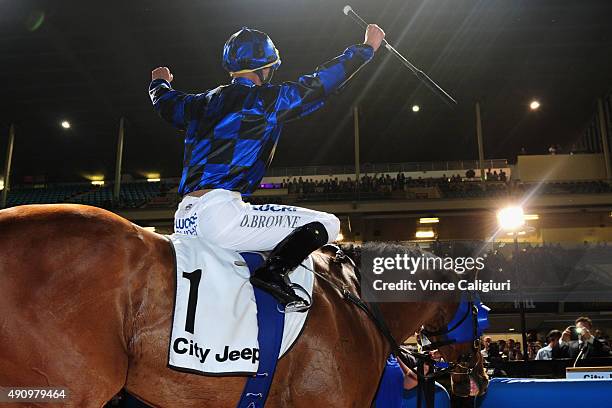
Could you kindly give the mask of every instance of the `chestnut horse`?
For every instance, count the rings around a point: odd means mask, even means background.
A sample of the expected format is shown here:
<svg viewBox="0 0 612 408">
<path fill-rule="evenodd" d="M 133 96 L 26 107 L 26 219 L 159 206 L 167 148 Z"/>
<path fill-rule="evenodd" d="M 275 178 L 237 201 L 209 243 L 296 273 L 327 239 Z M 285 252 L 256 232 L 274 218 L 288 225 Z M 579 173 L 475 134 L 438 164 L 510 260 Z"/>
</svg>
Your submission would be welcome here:
<svg viewBox="0 0 612 408">
<path fill-rule="evenodd" d="M 153 407 L 235 407 L 245 384 L 245 377 L 207 377 L 177 372 L 167 367 L 167 353 L 172 318 L 175 274 L 172 248 L 163 236 L 149 232 L 114 214 L 98 208 L 76 205 L 35 205 L 17 207 L 0 211 L 0 387 L 67 387 L 70 393 L 68 402 L 15 404 L 9 406 L 72 407 L 101 407 L 123 388 Z M 375 395 L 390 347 L 364 312 L 344 300 L 339 292 L 326 282 L 316 279 L 314 290 L 314 302 L 305 329 L 290 352 L 280 360 L 266 407 L 369 407 Z M 395 339 L 400 341 L 409 337 L 425 323 L 441 328 L 455 314 L 456 303 L 380 303 L 380 309 Z M 332 262 L 335 254 L 326 248 L 315 253 L 315 270 L 358 294 L 358 283 L 351 265 Z M 441 350 L 450 361 L 473 346 L 467 343 Z M 475 353 L 476 370 L 472 372 L 479 384 L 486 384 L 480 353 Z"/>
</svg>

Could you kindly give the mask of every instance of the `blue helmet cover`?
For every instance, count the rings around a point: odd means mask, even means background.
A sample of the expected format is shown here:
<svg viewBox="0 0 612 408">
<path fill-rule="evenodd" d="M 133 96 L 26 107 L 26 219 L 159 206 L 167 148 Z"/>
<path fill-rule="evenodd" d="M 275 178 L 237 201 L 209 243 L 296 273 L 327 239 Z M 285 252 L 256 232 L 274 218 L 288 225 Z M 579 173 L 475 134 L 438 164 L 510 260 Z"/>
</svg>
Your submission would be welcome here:
<svg viewBox="0 0 612 408">
<path fill-rule="evenodd" d="M 275 70 L 280 66 L 281 62 L 279 53 L 274 44 L 267 34 L 257 30 L 244 27 L 232 35 L 224 45 L 222 63 L 224 69 L 231 73 L 255 71 L 262 68 L 269 67 Z"/>
</svg>

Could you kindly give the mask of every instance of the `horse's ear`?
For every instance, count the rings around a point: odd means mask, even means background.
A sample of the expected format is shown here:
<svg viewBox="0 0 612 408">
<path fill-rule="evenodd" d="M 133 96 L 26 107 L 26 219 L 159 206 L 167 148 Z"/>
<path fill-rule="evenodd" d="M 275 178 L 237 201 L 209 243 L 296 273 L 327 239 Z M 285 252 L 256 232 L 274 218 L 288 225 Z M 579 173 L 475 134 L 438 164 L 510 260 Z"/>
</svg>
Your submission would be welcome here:
<svg viewBox="0 0 612 408">
<path fill-rule="evenodd" d="M 361 274 L 358 266 L 351 254 L 347 254 L 340 246 L 333 244 L 328 244 L 321 248 L 321 250 L 331 256 L 331 262 L 339 265 L 346 264 L 350 266 L 359 282 L 361 279 Z"/>
<path fill-rule="evenodd" d="M 337 245 L 333 244 L 327 244 L 321 248 L 323 252 L 331 256 L 332 258 L 332 262 L 337 263 L 342 263 L 346 262 L 347 258 L 345 254 L 341 248 Z"/>
<path fill-rule="evenodd" d="M 338 245 L 329 243 L 330 244 L 325 244 L 324 246 L 320 248 L 320 251 L 326 254 L 331 255 L 335 255 L 338 251 L 342 251 L 340 247 Z"/>
</svg>

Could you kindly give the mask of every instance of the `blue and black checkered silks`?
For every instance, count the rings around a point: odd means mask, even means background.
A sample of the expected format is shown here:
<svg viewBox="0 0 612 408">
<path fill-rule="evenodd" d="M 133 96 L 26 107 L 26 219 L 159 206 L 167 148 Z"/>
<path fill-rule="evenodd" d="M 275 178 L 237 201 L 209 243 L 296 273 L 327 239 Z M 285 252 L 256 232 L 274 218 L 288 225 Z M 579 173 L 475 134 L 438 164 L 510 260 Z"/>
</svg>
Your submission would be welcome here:
<svg viewBox="0 0 612 408">
<path fill-rule="evenodd" d="M 342 87 L 355 73 L 373 57 L 373 48 L 367 45 L 355 45 L 346 49 L 343 54 L 318 67 L 315 73 L 303 76 L 296 82 L 286 82 L 280 85 L 266 84 L 258 87 L 248 79 L 242 77 L 234 78 L 231 83 L 200 94 L 187 94 L 173 89 L 167 81 L 159 79 L 151 82 L 149 92 L 155 110 L 166 120 L 185 133 L 185 146 L 184 163 L 179 193 L 184 195 L 197 190 L 218 188 L 241 192 L 245 195 L 252 193 L 258 186 L 272 160 L 284 122 L 302 117 L 322 107 L 327 97 Z"/>
<path fill-rule="evenodd" d="M 238 72 L 246 70 L 254 70 L 272 64 L 271 69 L 277 69 L 281 63 L 279 54 L 271 39 L 264 33 L 260 31 L 243 27 L 241 30 L 233 34 L 226 42 L 223 49 L 222 66 L 229 72 Z"/>
</svg>

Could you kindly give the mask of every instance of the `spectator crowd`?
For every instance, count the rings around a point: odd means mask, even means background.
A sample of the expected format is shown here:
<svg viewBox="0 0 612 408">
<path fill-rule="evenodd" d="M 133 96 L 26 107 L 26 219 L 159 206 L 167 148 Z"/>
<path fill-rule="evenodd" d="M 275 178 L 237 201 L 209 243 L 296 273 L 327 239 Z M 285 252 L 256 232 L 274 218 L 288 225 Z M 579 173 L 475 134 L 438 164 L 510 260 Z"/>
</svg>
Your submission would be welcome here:
<svg viewBox="0 0 612 408">
<path fill-rule="evenodd" d="M 464 181 L 478 181 L 475 170 L 466 170 L 464 177 L 459 173 L 448 176 L 444 174 L 440 177 L 419 178 L 406 177 L 404 173 L 398 173 L 394 176 L 387 174 L 362 175 L 358 186 L 354 178 L 350 177 L 343 179 L 336 177 L 327 178 L 322 180 L 317 180 L 310 178 L 295 177 L 291 179 L 284 179 L 280 188 L 286 188 L 289 194 L 301 194 L 303 195 L 315 193 L 350 193 L 356 191 L 358 187 L 361 192 L 389 193 L 397 191 L 405 191 L 409 188 L 424 187 L 431 187 L 445 184 L 460 183 Z M 503 169 L 499 171 L 488 169 L 486 173 L 486 180 L 506 182 L 509 181 L 507 175 Z"/>
<path fill-rule="evenodd" d="M 574 325 L 570 325 L 562 331 L 558 330 L 550 330 L 543 339 L 532 333 L 528 338 L 527 360 L 549 360 L 567 358 L 577 360 L 604 357 L 611 357 L 611 347 L 610 338 L 600 330 L 594 330 L 590 317 L 582 316 L 577 318 Z M 481 355 L 489 362 L 502 361 L 520 361 L 525 359 L 520 342 L 517 342 L 513 339 L 492 341 L 491 336 L 484 336 L 482 343 Z"/>
</svg>

